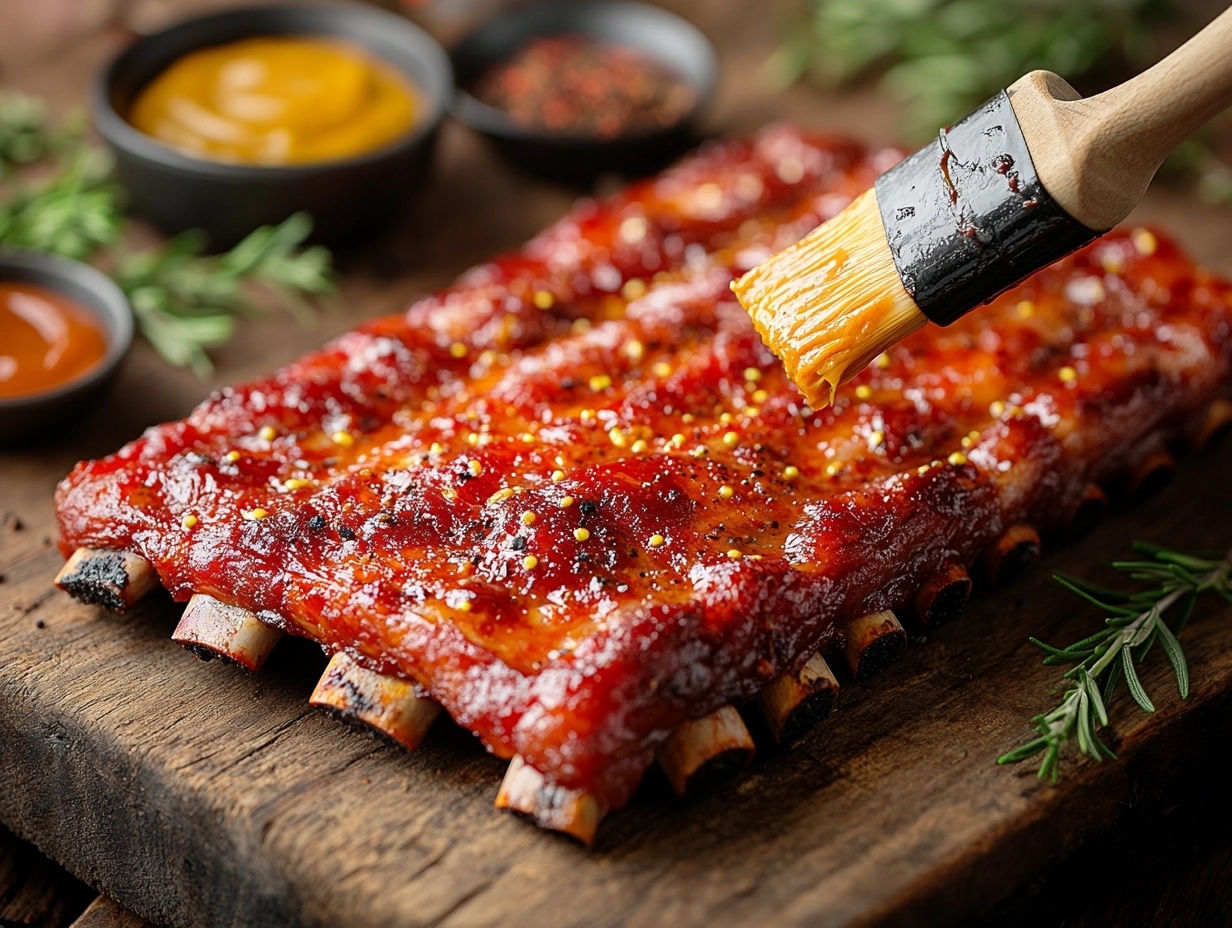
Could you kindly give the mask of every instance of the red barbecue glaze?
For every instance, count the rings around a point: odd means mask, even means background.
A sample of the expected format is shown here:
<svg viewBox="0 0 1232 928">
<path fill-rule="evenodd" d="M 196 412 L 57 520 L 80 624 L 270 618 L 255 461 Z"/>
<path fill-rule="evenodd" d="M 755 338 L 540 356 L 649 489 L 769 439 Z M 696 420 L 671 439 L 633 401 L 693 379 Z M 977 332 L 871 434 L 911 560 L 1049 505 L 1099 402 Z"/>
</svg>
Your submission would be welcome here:
<svg viewBox="0 0 1232 928">
<path fill-rule="evenodd" d="M 130 548 L 146 556 L 177 599 L 199 591 L 239 605 L 379 671 L 415 679 L 499 756 L 520 755 L 558 784 L 589 789 L 611 808 L 626 802 L 659 742 L 679 724 L 749 695 L 843 635 L 848 621 L 874 610 L 903 607 L 930 573 L 955 555 L 968 564 L 1011 523 L 1026 520 L 1046 531 L 1062 529 L 1090 481 L 1111 482 L 1165 440 L 1194 429 L 1205 404 L 1228 384 L 1232 342 L 1232 288 L 1192 266 L 1163 236 L 1114 234 L 947 328 L 922 330 L 841 390 L 835 407 L 816 413 L 804 405 L 727 290 L 732 277 L 836 213 L 899 156 L 775 126 L 751 140 L 714 144 L 664 174 L 601 204 L 584 202 L 521 250 L 467 272 L 454 287 L 362 327 L 264 380 L 216 393 L 185 420 L 155 427 L 111 457 L 78 465 L 57 491 L 62 546 Z"/>
</svg>

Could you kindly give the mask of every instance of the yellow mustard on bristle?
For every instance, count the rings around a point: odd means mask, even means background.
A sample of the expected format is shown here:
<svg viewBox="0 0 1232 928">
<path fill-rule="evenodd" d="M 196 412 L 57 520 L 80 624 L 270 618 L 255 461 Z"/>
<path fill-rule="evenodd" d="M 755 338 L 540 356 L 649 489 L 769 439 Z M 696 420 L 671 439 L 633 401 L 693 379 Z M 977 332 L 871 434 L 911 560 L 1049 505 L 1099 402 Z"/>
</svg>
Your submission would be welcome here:
<svg viewBox="0 0 1232 928">
<path fill-rule="evenodd" d="M 789 376 L 815 409 L 831 404 L 839 385 L 856 374 L 888 347 L 922 326 L 928 320 L 905 291 L 890 252 L 874 190 L 869 189 L 831 221 L 821 225 L 796 244 L 762 262 L 732 284 L 732 290 L 753 321 L 764 342 L 781 359 Z"/>
</svg>

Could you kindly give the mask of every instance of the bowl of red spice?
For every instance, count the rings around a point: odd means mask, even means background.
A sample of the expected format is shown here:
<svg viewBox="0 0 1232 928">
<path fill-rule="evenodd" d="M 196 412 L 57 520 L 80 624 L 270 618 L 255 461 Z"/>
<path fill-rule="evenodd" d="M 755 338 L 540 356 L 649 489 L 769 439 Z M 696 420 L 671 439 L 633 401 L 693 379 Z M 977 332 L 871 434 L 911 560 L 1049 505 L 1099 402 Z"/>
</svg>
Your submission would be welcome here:
<svg viewBox="0 0 1232 928">
<path fill-rule="evenodd" d="M 714 47 L 696 27 L 664 9 L 628 0 L 588 2 L 552 2 L 516 7 L 491 19 L 464 38 L 451 53 L 458 84 L 452 111 L 457 119 L 485 136 L 512 164 L 531 173 L 582 182 L 609 171 L 632 177 L 652 172 L 694 143 L 694 122 L 712 95 L 717 69 Z"/>
</svg>

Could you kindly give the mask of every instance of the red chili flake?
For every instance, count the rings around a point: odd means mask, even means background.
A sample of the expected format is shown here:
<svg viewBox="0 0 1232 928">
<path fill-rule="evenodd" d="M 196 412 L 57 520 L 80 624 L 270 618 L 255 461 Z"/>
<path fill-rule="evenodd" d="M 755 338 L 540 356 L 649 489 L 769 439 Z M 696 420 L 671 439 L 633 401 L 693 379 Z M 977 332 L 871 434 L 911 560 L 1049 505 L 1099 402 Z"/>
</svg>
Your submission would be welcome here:
<svg viewBox="0 0 1232 928">
<path fill-rule="evenodd" d="M 479 100 L 505 111 L 515 125 L 525 129 L 602 138 L 656 130 L 676 123 L 696 102 L 696 92 L 678 76 L 642 52 L 631 47 L 601 42 L 579 34 L 536 38 L 507 60 L 483 73 L 470 90 Z"/>
</svg>

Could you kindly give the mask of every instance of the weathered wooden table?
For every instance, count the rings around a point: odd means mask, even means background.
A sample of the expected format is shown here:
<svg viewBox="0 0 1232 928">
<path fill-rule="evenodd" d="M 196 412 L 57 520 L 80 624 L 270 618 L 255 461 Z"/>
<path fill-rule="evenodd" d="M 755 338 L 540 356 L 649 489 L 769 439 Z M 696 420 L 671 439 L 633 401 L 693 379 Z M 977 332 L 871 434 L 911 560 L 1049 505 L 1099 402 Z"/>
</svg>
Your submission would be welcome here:
<svg viewBox="0 0 1232 928">
<path fill-rule="evenodd" d="M 0 511 L 16 514 L 0 535 L 0 820 L 74 872 L 151 918 L 174 924 L 713 924 L 947 923 L 960 919 L 1079 924 L 1213 924 L 1232 920 L 1232 805 L 1213 765 L 1232 713 L 1232 613 L 1207 606 L 1185 636 L 1196 685 L 1189 703 L 1178 703 L 1160 666 L 1146 676 L 1161 708 L 1152 720 L 1125 709 L 1118 717 L 1122 759 L 1117 764 L 1078 765 L 1058 789 L 1036 784 L 1031 771 L 995 768 L 990 761 L 1028 733 L 1025 719 L 1048 704 L 1055 677 L 1024 644 L 1027 634 L 1063 639 L 1097 620 L 1046 579 L 1054 569 L 1095 575 L 1137 535 L 1184 547 L 1226 547 L 1232 540 L 1232 444 L 1183 464 L 1173 485 L 1144 505 L 1117 511 L 1087 539 L 1051 550 L 1039 570 L 1003 589 L 978 593 L 964 619 L 914 644 L 901 664 L 869 685 L 846 690 L 839 713 L 790 752 L 763 755 L 744 778 L 683 806 L 652 776 L 630 808 L 611 818 L 592 853 L 490 810 L 502 768 L 462 732 L 444 726 L 412 757 L 309 711 L 304 700 L 324 662 L 313 648 L 288 641 L 257 679 L 221 664 L 199 665 L 167 639 L 178 608 L 161 596 L 121 620 L 75 604 L 48 586 L 57 565 L 50 500 L 54 484 L 78 458 L 105 454 L 152 422 L 181 416 L 213 386 L 259 374 L 371 315 L 393 310 L 492 253 L 518 244 L 566 209 L 576 192 L 513 175 L 460 126 L 447 126 L 433 187 L 399 228 L 341 256 L 342 295 L 311 332 L 274 317 L 245 324 L 242 336 L 218 354 L 218 374 L 210 384 L 169 370 L 138 344 L 120 382 L 95 414 L 37 448 L 0 451 Z M 676 4 L 715 37 L 723 56 L 724 80 L 708 127 L 714 132 L 745 131 L 779 117 L 889 142 L 897 124 L 895 108 L 868 92 L 833 98 L 804 88 L 774 95 L 757 76 L 774 41 L 768 11 L 727 0 Z M 91 890 L 5 831 L 0 833 L 0 923 L 39 926 L 140 924 L 115 904 L 100 899 L 83 915 Z M 91 74 L 126 38 L 104 15 L 69 46 L 43 48 L 0 73 L 4 86 L 41 93 L 62 109 L 81 104 Z M 1137 218 L 1173 229 L 1197 258 L 1232 274 L 1232 214 L 1167 190 L 1152 195 Z M 167 4 L 137 2 L 124 9 L 143 26 L 167 14 Z"/>
</svg>

